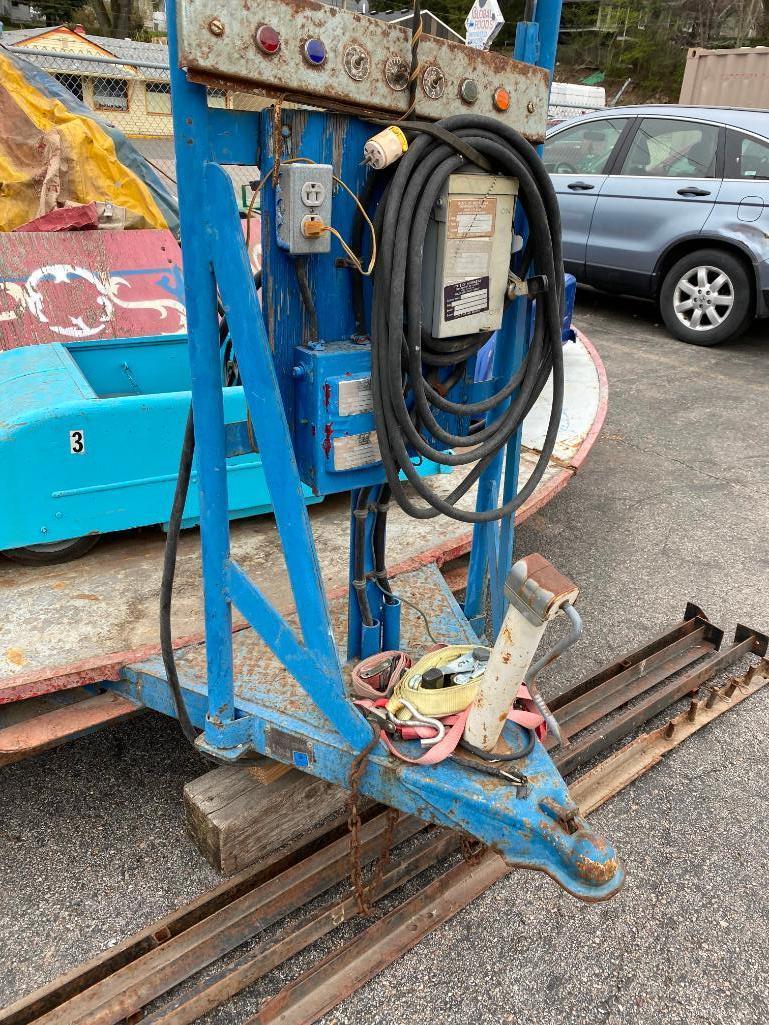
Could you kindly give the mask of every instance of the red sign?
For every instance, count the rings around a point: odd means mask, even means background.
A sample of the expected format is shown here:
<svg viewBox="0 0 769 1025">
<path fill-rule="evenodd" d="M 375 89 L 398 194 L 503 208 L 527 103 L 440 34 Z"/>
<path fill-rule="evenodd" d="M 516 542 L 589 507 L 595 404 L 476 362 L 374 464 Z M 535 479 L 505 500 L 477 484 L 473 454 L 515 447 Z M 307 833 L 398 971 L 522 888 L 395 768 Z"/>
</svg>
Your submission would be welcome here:
<svg viewBox="0 0 769 1025">
<path fill-rule="evenodd" d="M 183 333 L 187 330 L 180 247 L 168 230 L 92 231 L 32 232 L 0 233 L 0 350 L 43 343 Z"/>
</svg>

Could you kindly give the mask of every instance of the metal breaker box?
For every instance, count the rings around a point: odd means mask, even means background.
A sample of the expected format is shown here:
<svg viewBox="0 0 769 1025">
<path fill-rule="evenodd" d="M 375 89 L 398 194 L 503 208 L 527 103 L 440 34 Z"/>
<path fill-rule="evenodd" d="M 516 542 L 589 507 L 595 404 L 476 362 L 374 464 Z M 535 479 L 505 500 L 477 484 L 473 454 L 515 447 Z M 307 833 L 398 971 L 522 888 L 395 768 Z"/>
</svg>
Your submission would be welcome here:
<svg viewBox="0 0 769 1025">
<path fill-rule="evenodd" d="M 451 175 L 442 194 L 436 202 L 425 241 L 422 278 L 423 306 L 427 317 L 432 309 L 432 335 L 438 338 L 448 338 L 471 333 L 496 330 L 501 327 L 513 236 L 513 221 L 518 185 L 517 180 L 488 174 L 460 174 Z"/>
<path fill-rule="evenodd" d="M 367 344 L 339 341 L 316 347 L 303 346 L 295 348 L 295 450 L 301 479 L 317 494 L 330 494 L 369 484 L 380 483 L 384 478 L 374 421 L 371 392 L 371 350 Z"/>
</svg>

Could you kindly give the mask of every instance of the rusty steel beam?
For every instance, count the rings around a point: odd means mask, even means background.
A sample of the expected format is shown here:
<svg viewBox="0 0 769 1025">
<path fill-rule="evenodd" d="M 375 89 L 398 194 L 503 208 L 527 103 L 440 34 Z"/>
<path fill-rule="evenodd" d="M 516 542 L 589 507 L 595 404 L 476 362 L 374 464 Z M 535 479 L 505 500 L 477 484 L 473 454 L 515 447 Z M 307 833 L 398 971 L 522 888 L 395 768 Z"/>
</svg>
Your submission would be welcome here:
<svg viewBox="0 0 769 1025">
<path fill-rule="evenodd" d="M 641 661 L 602 681 L 565 704 L 561 703 L 555 715 L 563 733 L 568 736 L 578 733 L 602 717 L 614 711 L 719 647 L 723 634 L 709 623 L 696 620 L 689 621 L 696 626 L 679 638 L 654 652 Z"/>
<path fill-rule="evenodd" d="M 710 722 L 764 687 L 769 681 L 769 662 L 765 659 L 760 663 L 750 668 L 744 675 L 730 680 L 711 691 L 707 701 L 692 701 L 689 707 L 660 727 L 642 735 L 621 748 L 575 781 L 570 788 L 571 795 L 584 816 L 589 814 L 657 764 L 667 753 Z"/>
<path fill-rule="evenodd" d="M 299 927 L 293 926 L 285 929 L 268 945 L 244 956 L 212 977 L 208 978 L 156 1011 L 142 1018 L 142 1025 L 188 1025 L 235 995 L 345 922 L 357 916 L 359 910 L 356 896 L 346 896 L 330 903 L 306 919 Z M 428 832 L 426 839 L 417 849 L 397 859 L 393 858 L 373 896 L 379 898 L 412 879 L 429 867 L 454 853 L 459 848 L 460 838 L 453 832 L 436 830 Z"/>
<path fill-rule="evenodd" d="M 581 767 L 663 711 L 687 695 L 696 693 L 700 686 L 743 656 L 751 653 L 762 656 L 766 654 L 768 639 L 765 635 L 742 626 L 738 626 L 733 644 L 721 651 L 713 654 L 700 666 L 660 687 L 622 715 L 609 719 L 605 725 L 591 733 L 582 740 L 560 749 L 554 761 L 560 772 L 565 776 Z"/>
<path fill-rule="evenodd" d="M 604 666 L 593 675 L 558 695 L 549 702 L 551 709 L 555 712 L 591 691 L 623 673 L 628 673 L 627 680 L 643 674 L 650 660 L 654 660 L 661 651 L 709 623 L 707 615 L 697 606 L 688 602 L 683 620 L 644 645 L 634 652 Z M 710 624 L 714 632 L 708 636 L 718 648 L 724 633 Z"/>
<path fill-rule="evenodd" d="M 0 1025 L 28 1025 L 39 1022 L 48 1025 L 65 1025 L 79 1021 L 90 1024 L 121 1021 L 167 990 L 269 925 L 341 881 L 347 875 L 349 843 L 346 827 L 333 831 L 331 843 L 321 830 L 302 847 L 260 869 L 247 871 L 125 941 L 120 945 L 0 1012 Z M 378 856 L 387 830 L 387 815 L 383 813 L 374 816 L 361 830 L 361 864 L 365 864 Z M 393 843 L 401 842 L 425 827 L 415 817 L 403 816 L 395 827 Z"/>
<path fill-rule="evenodd" d="M 95 984 L 196 923 L 228 903 L 243 895 L 347 833 L 347 824 L 330 830 L 320 827 L 308 835 L 303 844 L 284 854 L 274 856 L 258 868 L 250 867 L 139 932 L 54 980 L 49 984 L 0 1011 L 0 1025 L 28 1025 L 83 990 Z"/>
<path fill-rule="evenodd" d="M 488 851 L 477 865 L 463 862 L 450 868 L 422 890 L 371 926 L 352 941 L 297 978 L 261 1007 L 244 1025 L 309 1025 L 414 946 L 427 934 L 452 917 L 511 870 L 498 855 Z"/>
<path fill-rule="evenodd" d="M 343 837 L 266 882 L 253 891 L 229 904 L 96 985 L 39 1019 L 39 1025 L 117 1025 L 183 981 L 346 878 L 349 868 L 349 839 Z M 388 829 L 386 814 L 369 822 L 361 831 L 360 864 L 369 863 L 380 855 Z M 425 827 L 415 817 L 403 816 L 393 830 L 392 843 L 400 843 Z"/>
</svg>

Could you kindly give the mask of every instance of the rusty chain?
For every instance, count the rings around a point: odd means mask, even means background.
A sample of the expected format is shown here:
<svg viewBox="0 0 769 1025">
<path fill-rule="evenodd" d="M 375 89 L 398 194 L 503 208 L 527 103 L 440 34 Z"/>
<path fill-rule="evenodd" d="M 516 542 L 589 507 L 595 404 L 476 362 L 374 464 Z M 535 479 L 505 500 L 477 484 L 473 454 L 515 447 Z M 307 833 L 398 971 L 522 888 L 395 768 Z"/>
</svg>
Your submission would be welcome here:
<svg viewBox="0 0 769 1025">
<path fill-rule="evenodd" d="M 460 840 L 460 851 L 464 862 L 471 866 L 479 864 L 488 848 L 486 844 L 467 834 L 462 834 Z"/>
<path fill-rule="evenodd" d="M 373 870 L 369 884 L 365 885 L 360 858 L 360 836 L 361 820 L 358 806 L 360 801 L 359 786 L 369 756 L 379 742 L 381 733 L 376 729 L 369 743 L 358 753 L 353 761 L 349 775 L 348 827 L 350 835 L 349 858 L 351 883 L 360 914 L 369 917 L 374 914 L 372 905 L 390 859 L 393 832 L 400 815 L 399 809 L 387 808 L 387 823 L 383 838 L 381 850 Z"/>
</svg>

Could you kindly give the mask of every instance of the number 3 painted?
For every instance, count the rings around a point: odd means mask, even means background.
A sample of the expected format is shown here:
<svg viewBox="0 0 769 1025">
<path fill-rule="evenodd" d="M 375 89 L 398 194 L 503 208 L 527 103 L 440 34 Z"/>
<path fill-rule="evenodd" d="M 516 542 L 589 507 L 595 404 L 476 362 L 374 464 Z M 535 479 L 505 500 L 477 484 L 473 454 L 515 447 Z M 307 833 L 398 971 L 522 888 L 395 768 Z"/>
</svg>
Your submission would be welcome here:
<svg viewBox="0 0 769 1025">
<path fill-rule="evenodd" d="M 83 454 L 85 450 L 84 430 L 72 430 L 69 432 L 70 446 L 70 452 L 73 454 Z"/>
</svg>

